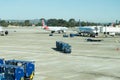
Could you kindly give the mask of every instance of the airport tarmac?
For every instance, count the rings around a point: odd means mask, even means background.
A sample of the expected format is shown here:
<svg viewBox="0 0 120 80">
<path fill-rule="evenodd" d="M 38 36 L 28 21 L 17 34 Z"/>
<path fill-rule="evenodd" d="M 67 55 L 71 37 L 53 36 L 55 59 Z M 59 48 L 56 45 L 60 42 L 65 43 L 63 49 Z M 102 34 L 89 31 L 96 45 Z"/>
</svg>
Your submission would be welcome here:
<svg viewBox="0 0 120 80">
<path fill-rule="evenodd" d="M 35 67 L 36 65 L 34 80 L 120 80 L 120 37 L 116 38 L 99 38 L 103 40 L 104 41 L 98 42 L 88 42 L 86 41 L 87 37 L 77 37 L 69 38 L 71 37 L 66 38 L 61 34 L 54 34 L 53 36 L 49 36 L 49 32 L 43 30 L 38 27 L 32 27 L 24 28 L 26 27 L 22 27 L 18 28 L 7 28 L 8 32 L 9 30 L 9 35 L 7 36 L 0 36 L 0 58 L 5 58 L 6 60 L 10 59 L 27 60 L 31 61 L 35 61 Z M 68 43 L 72 46 L 72 53 L 70 54 L 65 54 L 58 51 L 55 51 L 54 48 L 56 48 L 56 41 L 62 41 Z M 70 33 L 69 31 L 68 34 Z"/>
</svg>

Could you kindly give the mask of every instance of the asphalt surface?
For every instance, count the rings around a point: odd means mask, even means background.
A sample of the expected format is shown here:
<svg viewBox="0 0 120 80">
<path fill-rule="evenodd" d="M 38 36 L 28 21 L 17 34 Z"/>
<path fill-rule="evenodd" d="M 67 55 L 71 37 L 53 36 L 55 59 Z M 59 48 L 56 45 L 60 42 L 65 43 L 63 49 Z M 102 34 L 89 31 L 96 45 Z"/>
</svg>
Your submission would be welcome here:
<svg viewBox="0 0 120 80">
<path fill-rule="evenodd" d="M 35 73 L 34 80 L 120 80 L 120 37 L 116 37 L 112 38 L 113 37 L 102 38 L 98 38 L 103 40 L 100 42 L 88 42 L 85 40 L 89 37 L 70 37 L 66 38 L 61 34 L 54 34 L 53 36 L 49 36 L 49 32 L 43 30 L 38 27 L 32 27 L 24 28 L 20 27 L 22 28 L 7 28 L 8 32 L 9 30 L 9 35 L 7 36 L 0 36 L 0 58 L 5 58 L 6 60 L 13 59 L 20 60 L 35 61 Z M 62 41 L 68 43 L 72 46 L 72 53 L 70 54 L 65 54 L 61 52 L 55 50 L 56 46 L 56 41 Z M 68 34 L 71 33 L 73 31 L 68 31 L 67 35 Z"/>
</svg>

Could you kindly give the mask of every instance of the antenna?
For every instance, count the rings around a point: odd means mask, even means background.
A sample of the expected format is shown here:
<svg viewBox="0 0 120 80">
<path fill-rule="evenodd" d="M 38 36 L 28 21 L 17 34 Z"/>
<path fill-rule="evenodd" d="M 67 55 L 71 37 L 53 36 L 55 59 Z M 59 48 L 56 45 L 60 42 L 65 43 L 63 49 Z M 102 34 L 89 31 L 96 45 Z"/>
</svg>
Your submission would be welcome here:
<svg viewBox="0 0 120 80">
<path fill-rule="evenodd" d="M 79 18 L 79 25 L 81 28 L 81 22 Z"/>
</svg>

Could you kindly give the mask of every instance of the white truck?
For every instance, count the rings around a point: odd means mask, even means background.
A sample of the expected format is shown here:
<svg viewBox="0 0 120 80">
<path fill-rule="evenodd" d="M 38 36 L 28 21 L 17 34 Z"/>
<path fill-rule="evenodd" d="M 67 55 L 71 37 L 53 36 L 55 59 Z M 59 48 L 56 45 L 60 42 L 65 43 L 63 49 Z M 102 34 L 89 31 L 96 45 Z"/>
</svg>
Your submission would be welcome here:
<svg viewBox="0 0 120 80">
<path fill-rule="evenodd" d="M 105 26 L 107 27 L 101 27 L 101 30 L 99 30 L 103 33 L 106 33 L 112 36 L 116 36 L 114 35 L 120 33 L 120 28 L 118 27 L 108 26 L 110 27 Z"/>
<path fill-rule="evenodd" d="M 3 30 L 3 28 L 1 25 L 0 27 L 0 36 L 8 35 L 8 31 L 6 30 L 7 31 Z"/>
</svg>

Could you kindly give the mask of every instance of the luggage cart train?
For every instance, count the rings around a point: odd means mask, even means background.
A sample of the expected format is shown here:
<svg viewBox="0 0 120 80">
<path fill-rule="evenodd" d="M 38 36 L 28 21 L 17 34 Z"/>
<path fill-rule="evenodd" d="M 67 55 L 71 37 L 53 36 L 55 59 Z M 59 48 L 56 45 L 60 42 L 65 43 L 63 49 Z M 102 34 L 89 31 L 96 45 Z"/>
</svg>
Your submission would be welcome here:
<svg viewBox="0 0 120 80">
<path fill-rule="evenodd" d="M 65 43 L 61 41 L 56 41 L 56 48 L 57 50 L 62 52 L 65 53 L 71 53 L 71 46 L 67 43 Z"/>
<path fill-rule="evenodd" d="M 33 80 L 34 75 L 35 71 L 35 66 L 34 61 L 28 61 L 14 60 L 15 59 L 11 60 L 8 60 L 0 59 L 0 80 Z"/>
</svg>

